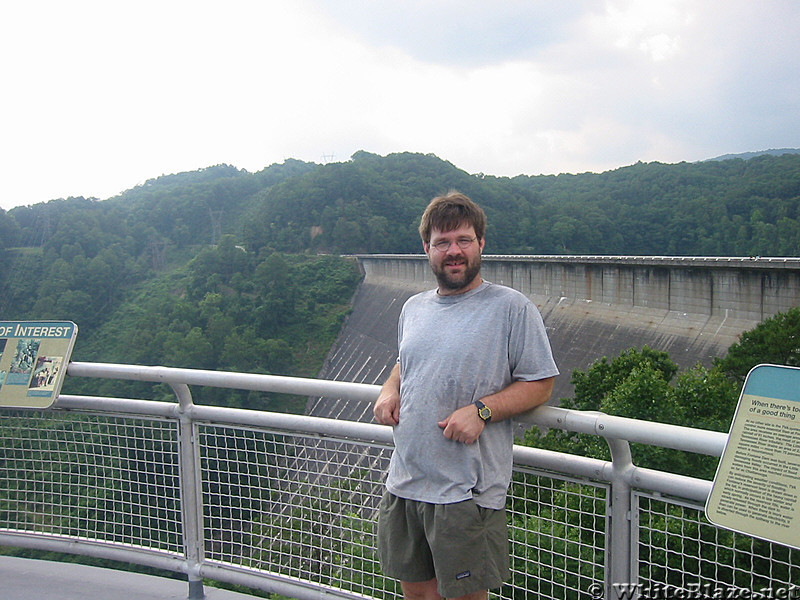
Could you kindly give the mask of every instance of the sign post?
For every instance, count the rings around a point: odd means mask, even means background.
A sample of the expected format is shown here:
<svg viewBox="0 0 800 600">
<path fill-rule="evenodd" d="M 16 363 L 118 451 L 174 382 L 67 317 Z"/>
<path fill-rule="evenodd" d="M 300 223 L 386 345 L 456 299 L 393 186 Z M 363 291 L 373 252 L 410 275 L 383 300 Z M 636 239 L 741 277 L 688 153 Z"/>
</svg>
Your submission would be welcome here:
<svg viewBox="0 0 800 600">
<path fill-rule="evenodd" d="M 715 525 L 800 549 L 800 422 L 800 369 L 773 365 L 759 365 L 751 370 L 747 377 L 731 427 L 729 437 L 721 458 L 706 506 L 706 517 Z"/>
<path fill-rule="evenodd" d="M 77 325 L 69 321 L 0 321 L 0 407 L 31 408 L 41 409 L 51 407 L 60 391 L 77 334 Z"/>
</svg>

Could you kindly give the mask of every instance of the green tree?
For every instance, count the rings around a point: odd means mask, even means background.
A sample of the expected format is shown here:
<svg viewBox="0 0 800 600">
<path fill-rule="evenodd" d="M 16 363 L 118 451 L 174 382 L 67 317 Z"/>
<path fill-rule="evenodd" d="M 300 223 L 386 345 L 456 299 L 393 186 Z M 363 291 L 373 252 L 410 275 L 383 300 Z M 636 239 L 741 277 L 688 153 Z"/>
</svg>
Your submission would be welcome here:
<svg viewBox="0 0 800 600">
<path fill-rule="evenodd" d="M 561 407 L 581 410 L 600 410 L 603 399 L 623 381 L 630 377 L 635 371 L 645 369 L 656 372 L 661 380 L 669 382 L 678 371 L 678 367 L 669 357 L 668 353 L 644 346 L 640 351 L 633 347 L 624 351 L 617 357 L 610 361 L 607 357 L 600 358 L 586 371 L 575 370 L 572 375 L 575 394 L 572 399 L 562 399 Z"/>
<path fill-rule="evenodd" d="M 715 361 L 716 366 L 741 384 L 750 370 L 758 364 L 773 364 L 791 366 L 800 366 L 800 308 L 794 307 L 764 320 L 752 329 L 741 334 L 738 341 L 731 346 L 725 356 Z"/>
<path fill-rule="evenodd" d="M 736 405 L 737 389 L 719 370 L 706 368 L 700 365 L 678 375 L 678 367 L 665 352 L 653 350 L 645 346 L 640 350 L 634 348 L 628 349 L 612 360 L 605 357 L 598 360 L 586 371 L 576 370 L 572 376 L 575 392 L 575 397 L 561 400 L 561 407 L 589 411 L 600 411 L 607 414 L 635 419 L 723 431 L 727 431 Z M 712 457 L 691 454 L 644 444 L 631 444 L 634 463 L 640 466 L 699 477 L 712 478 L 718 461 Z M 525 443 L 533 446 L 608 460 L 611 454 L 605 441 L 598 436 L 577 434 L 559 430 L 550 430 L 544 433 L 535 428 L 525 434 Z"/>
<path fill-rule="evenodd" d="M 0 209 L 0 250 L 4 248 L 10 248 L 15 246 L 19 243 L 21 233 L 20 228 L 13 215 L 8 214 L 2 209 Z"/>
<path fill-rule="evenodd" d="M 267 338 L 273 337 L 281 326 L 292 323 L 296 321 L 296 310 L 297 294 L 296 283 L 290 273 L 290 268 L 283 256 L 274 252 L 256 267 L 254 277 L 254 285 L 258 295 L 258 302 L 253 311 L 253 317 L 259 333 L 262 337 Z"/>
</svg>

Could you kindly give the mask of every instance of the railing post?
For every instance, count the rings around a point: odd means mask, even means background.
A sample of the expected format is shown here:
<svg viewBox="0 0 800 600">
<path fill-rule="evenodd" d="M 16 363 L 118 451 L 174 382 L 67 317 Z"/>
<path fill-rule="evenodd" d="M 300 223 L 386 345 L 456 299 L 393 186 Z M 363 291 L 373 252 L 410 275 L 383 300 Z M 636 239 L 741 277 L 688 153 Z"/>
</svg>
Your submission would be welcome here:
<svg viewBox="0 0 800 600">
<path fill-rule="evenodd" d="M 607 600 L 617 600 L 618 596 L 613 592 L 620 587 L 613 584 L 630 584 L 631 575 L 634 571 L 631 564 L 631 488 L 628 475 L 633 468 L 632 458 L 629 443 L 625 440 L 613 438 L 606 438 L 612 458 L 611 495 L 610 517 L 611 523 L 610 534 L 607 538 L 608 544 L 609 565 L 605 584 L 605 596 Z"/>
<path fill-rule="evenodd" d="M 203 557 L 204 537 L 202 522 L 202 500 L 199 473 L 199 455 L 196 443 L 196 428 L 192 415 L 193 401 L 189 387 L 185 384 L 171 383 L 170 385 L 178 400 L 179 454 L 180 485 L 184 548 L 188 566 L 187 572 L 189 591 L 188 600 L 203 600 L 205 596 L 202 578 L 199 573 Z"/>
</svg>

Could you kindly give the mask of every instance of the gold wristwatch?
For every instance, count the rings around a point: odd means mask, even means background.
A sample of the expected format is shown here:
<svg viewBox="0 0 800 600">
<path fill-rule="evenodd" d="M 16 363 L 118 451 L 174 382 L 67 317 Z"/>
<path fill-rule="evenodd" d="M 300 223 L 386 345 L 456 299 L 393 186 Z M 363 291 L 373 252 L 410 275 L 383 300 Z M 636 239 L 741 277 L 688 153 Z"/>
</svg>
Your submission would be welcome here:
<svg viewBox="0 0 800 600">
<path fill-rule="evenodd" d="M 486 423 L 490 422 L 492 417 L 492 413 L 491 409 L 479 400 L 474 402 L 477 408 L 479 417 Z"/>
</svg>

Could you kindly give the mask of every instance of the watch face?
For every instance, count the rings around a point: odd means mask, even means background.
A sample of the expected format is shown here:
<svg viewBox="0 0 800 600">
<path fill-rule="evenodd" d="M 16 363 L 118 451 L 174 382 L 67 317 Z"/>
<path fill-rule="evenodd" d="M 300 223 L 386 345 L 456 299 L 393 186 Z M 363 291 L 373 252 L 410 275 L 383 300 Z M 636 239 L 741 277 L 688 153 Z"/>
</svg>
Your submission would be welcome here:
<svg viewBox="0 0 800 600">
<path fill-rule="evenodd" d="M 484 406 L 484 407 L 478 409 L 479 416 L 484 420 L 489 420 L 491 417 L 491 411 L 488 407 Z"/>
</svg>

